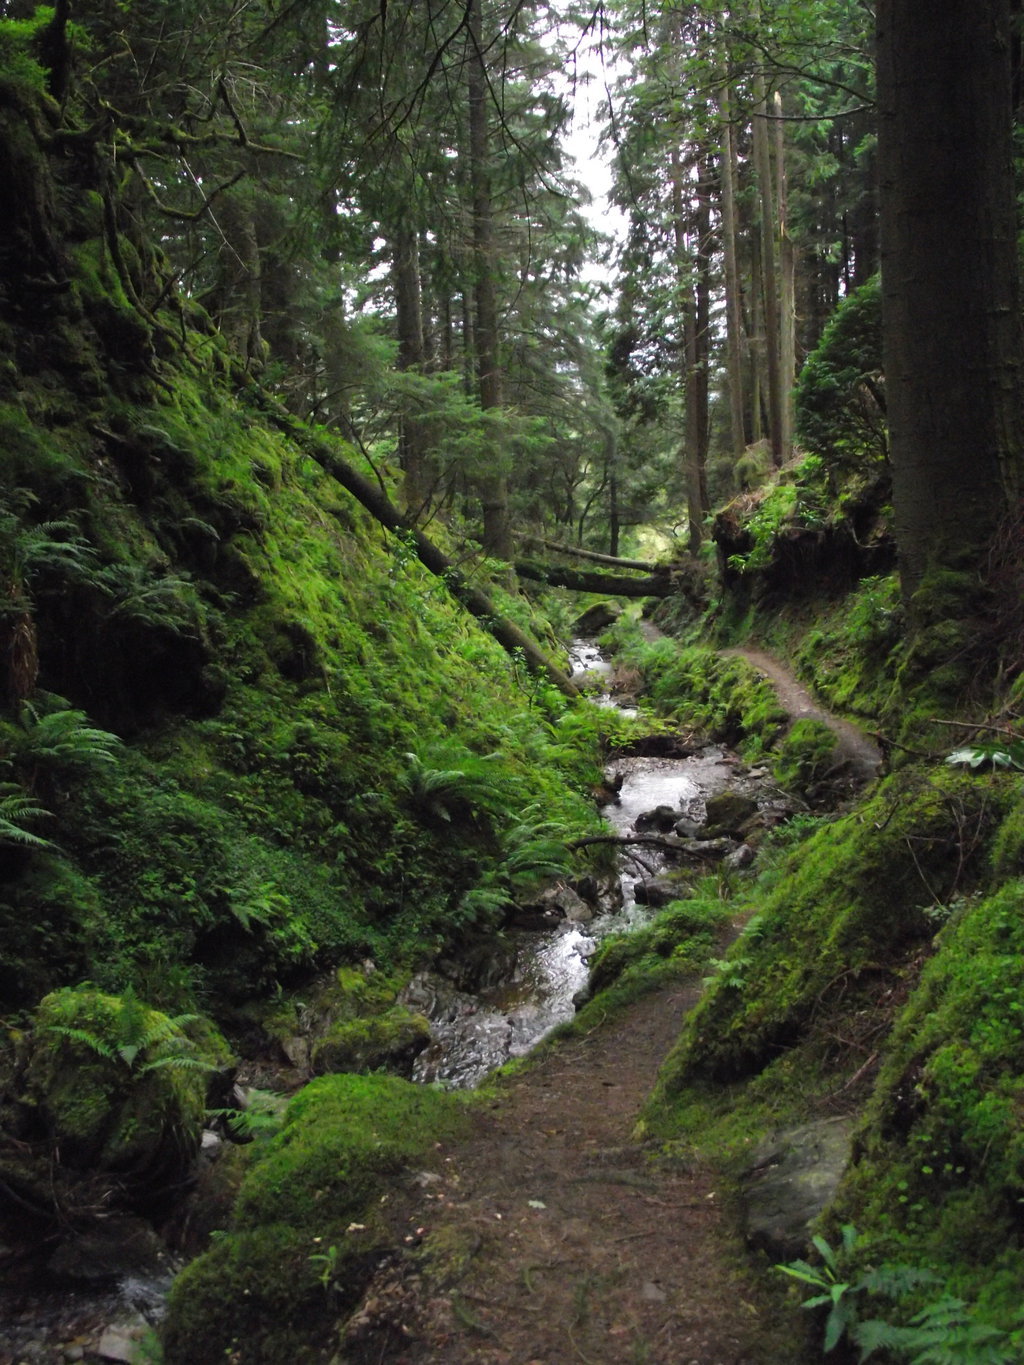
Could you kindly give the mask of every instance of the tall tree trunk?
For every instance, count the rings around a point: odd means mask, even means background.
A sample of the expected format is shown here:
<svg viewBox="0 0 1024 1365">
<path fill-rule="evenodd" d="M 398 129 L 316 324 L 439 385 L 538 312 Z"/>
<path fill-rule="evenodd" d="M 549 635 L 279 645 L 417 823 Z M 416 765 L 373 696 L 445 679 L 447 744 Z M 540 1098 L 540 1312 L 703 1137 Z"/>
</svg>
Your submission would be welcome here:
<svg viewBox="0 0 1024 1365">
<path fill-rule="evenodd" d="M 685 429 L 681 459 L 687 487 L 688 541 L 691 553 L 697 554 L 703 537 L 703 525 L 708 509 L 706 462 L 708 439 L 707 343 L 708 338 L 707 317 L 708 310 L 707 259 L 710 216 L 706 187 L 700 183 L 701 169 L 697 170 L 698 182 L 693 188 L 696 208 L 692 206 L 678 150 L 674 147 L 671 154 L 671 169 L 678 305 L 683 327 L 681 375 L 685 406 Z"/>
<path fill-rule="evenodd" d="M 481 0 L 470 0 L 469 19 L 468 105 L 471 194 L 472 199 L 476 359 L 479 400 L 485 412 L 502 407 L 502 379 L 500 371 L 493 215 L 490 172 L 486 66 L 483 44 Z M 483 546 L 487 553 L 508 560 L 512 553 L 507 476 L 501 468 L 501 452 L 495 452 L 495 471 L 480 481 L 483 522 Z"/>
<path fill-rule="evenodd" d="M 773 110 L 775 129 L 775 152 L 777 223 L 779 250 L 779 416 L 782 462 L 786 463 L 792 452 L 793 408 L 793 393 L 796 377 L 795 253 L 788 229 L 788 199 L 781 95 L 776 92 L 773 99 Z"/>
<path fill-rule="evenodd" d="M 418 237 L 414 228 L 406 220 L 395 229 L 392 246 L 392 274 L 395 299 L 399 370 L 409 373 L 420 373 L 424 365 L 424 335 Z M 403 498 L 406 509 L 415 515 L 428 501 L 433 481 L 432 472 L 428 467 L 427 436 L 425 423 L 408 412 L 402 419 L 399 437 L 399 458 L 404 474 Z"/>
<path fill-rule="evenodd" d="M 770 114 L 764 76 L 756 73 L 753 82 L 755 104 L 752 131 L 755 169 L 757 178 L 760 227 L 760 277 L 764 324 L 764 347 L 767 388 L 768 434 L 773 465 L 779 468 L 784 461 L 783 411 L 779 346 L 780 324 L 778 269 L 775 246 L 776 228 L 769 123 Z"/>
<path fill-rule="evenodd" d="M 993 532 L 1017 488 L 1021 453 L 1021 354 L 1012 140 L 1010 0 L 932 0 L 926 20 L 915 0 L 879 0 L 877 15 L 880 184 L 885 370 L 893 472 L 893 499 L 903 592 L 913 625 L 925 626 L 937 610 L 921 589 L 936 570 L 957 569 L 975 573 L 982 568 Z"/>
<path fill-rule="evenodd" d="M 726 300 L 727 366 L 730 407 L 730 432 L 733 459 L 738 461 L 745 447 L 743 347 L 744 343 L 742 297 L 737 247 L 736 198 L 736 155 L 730 93 L 727 86 L 723 86 L 719 101 L 722 126 L 721 151 L 721 198 Z"/>
</svg>

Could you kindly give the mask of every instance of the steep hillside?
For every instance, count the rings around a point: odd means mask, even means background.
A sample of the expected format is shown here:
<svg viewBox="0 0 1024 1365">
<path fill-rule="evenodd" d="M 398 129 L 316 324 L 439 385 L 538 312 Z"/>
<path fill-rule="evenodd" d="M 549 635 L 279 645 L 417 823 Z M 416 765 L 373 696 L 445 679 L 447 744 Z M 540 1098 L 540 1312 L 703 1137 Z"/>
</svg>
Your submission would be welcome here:
<svg viewBox="0 0 1024 1365">
<path fill-rule="evenodd" d="M 158 1003 L 237 1000 L 316 964 L 430 951 L 474 926 L 473 892 L 501 868 L 506 830 L 531 818 L 589 822 L 589 807 L 577 796 L 593 775 L 584 760 L 569 784 L 550 765 L 564 708 L 543 684 L 522 687 L 525 675 L 419 564 L 407 544 L 385 533 L 283 433 L 287 422 L 233 360 L 201 313 L 168 289 L 159 308 L 141 303 L 165 268 L 156 251 L 133 235 L 131 209 L 117 199 L 89 133 L 56 131 L 55 106 L 26 78 L 0 84 L 6 183 L 0 299 L 3 620 L 5 885 L 3 992 L 9 1009 L 29 1007 L 48 989 L 88 976 L 108 990 L 133 982 Z M 431 800 L 430 776 L 462 765 L 479 785 Z"/>
</svg>

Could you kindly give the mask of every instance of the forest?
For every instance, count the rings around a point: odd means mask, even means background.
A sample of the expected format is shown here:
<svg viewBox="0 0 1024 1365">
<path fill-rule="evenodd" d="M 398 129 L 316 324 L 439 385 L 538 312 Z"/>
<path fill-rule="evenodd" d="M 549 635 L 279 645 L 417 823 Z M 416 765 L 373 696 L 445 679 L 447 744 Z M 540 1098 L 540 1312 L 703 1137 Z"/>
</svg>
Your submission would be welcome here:
<svg viewBox="0 0 1024 1365">
<path fill-rule="evenodd" d="M 1012 0 L 717 0 L 532 0 L 55 0 L 0 0 L 0 980 L 0 1359 L 197 1365 L 610 1363 L 1011 1365 L 1024 1359 L 1024 611 L 1021 141 L 1024 35 Z M 585 985 L 520 1045 L 525 959 L 543 934 L 571 948 Z M 457 1010 L 505 1049 L 471 1084 L 435 1067 Z M 624 816 L 631 780 L 686 763 L 694 795 Z M 619 879 L 640 912 L 625 925 Z"/>
</svg>

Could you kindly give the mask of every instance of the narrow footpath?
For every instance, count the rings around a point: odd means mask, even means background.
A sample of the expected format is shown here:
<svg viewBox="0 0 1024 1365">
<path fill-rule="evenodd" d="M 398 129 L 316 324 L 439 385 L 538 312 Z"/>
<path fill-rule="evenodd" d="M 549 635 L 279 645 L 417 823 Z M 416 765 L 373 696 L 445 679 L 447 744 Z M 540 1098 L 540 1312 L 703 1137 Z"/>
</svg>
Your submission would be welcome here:
<svg viewBox="0 0 1024 1365">
<path fill-rule="evenodd" d="M 762 651 L 743 646 L 723 651 L 726 656 L 735 656 L 743 658 L 772 682 L 781 704 L 792 720 L 813 719 L 825 724 L 837 737 L 839 755 L 846 759 L 860 779 L 867 781 L 877 776 L 882 765 L 883 755 L 877 743 L 867 734 L 855 725 L 830 713 L 815 701 L 810 692 L 798 682 L 785 665 Z"/>
<path fill-rule="evenodd" d="M 382 1268 L 352 1321 L 340 1359 L 349 1365 L 571 1365 L 799 1365 L 807 1348 L 803 1315 L 784 1309 L 751 1272 L 712 1172 L 693 1159 L 663 1159 L 633 1138 L 639 1112 L 701 988 L 685 982 L 640 1000 L 585 1035 L 548 1046 L 518 1074 L 500 1084 L 489 1107 L 476 1115 L 471 1136 L 449 1150 L 439 1150 L 432 1169 L 418 1173 L 420 1194 L 409 1217 L 408 1242 L 423 1249 L 423 1259 Z M 883 755 L 867 734 L 822 709 L 783 665 L 757 650 L 735 649 L 772 681 L 791 719 L 816 718 L 837 734 L 840 754 L 861 781 L 877 777 Z"/>
<path fill-rule="evenodd" d="M 439 1151 L 434 1169 L 418 1174 L 422 1195 L 410 1218 L 410 1237 L 429 1249 L 436 1273 L 424 1275 L 390 1267 L 379 1273 L 352 1325 L 340 1358 L 346 1362 L 388 1361 L 395 1365 L 569 1365 L 625 1365 L 794 1365 L 801 1359 L 802 1323 L 777 1317 L 742 1264 L 712 1175 L 696 1163 L 660 1160 L 631 1137 L 639 1111 L 700 987 L 682 984 L 639 1001 L 586 1036 L 560 1041 L 500 1088 L 497 1098 L 477 1116 L 471 1137 L 449 1151 Z"/>
</svg>

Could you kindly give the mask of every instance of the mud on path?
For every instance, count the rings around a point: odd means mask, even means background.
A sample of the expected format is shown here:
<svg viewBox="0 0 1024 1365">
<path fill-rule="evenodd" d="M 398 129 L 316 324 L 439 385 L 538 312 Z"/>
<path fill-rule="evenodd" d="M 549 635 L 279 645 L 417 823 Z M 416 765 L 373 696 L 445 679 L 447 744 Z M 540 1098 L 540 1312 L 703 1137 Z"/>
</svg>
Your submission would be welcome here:
<svg viewBox="0 0 1024 1365">
<path fill-rule="evenodd" d="M 778 1322 L 744 1269 L 713 1177 L 701 1166 L 662 1162 L 631 1137 L 638 1113 L 700 987 L 682 983 L 641 1000 L 583 1038 L 566 1039 L 547 1048 L 520 1073 L 503 1081 L 492 1100 L 477 1114 L 470 1137 L 449 1150 L 439 1150 L 433 1168 L 417 1176 L 423 1192 L 409 1218 L 409 1234 L 430 1256 L 382 1268 L 351 1322 L 340 1357 L 344 1362 L 437 1365 L 630 1365 L 795 1365 L 803 1335 L 794 1322 Z"/>
</svg>

